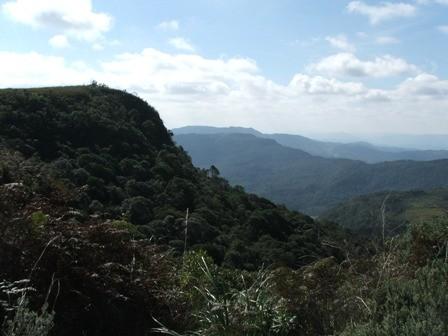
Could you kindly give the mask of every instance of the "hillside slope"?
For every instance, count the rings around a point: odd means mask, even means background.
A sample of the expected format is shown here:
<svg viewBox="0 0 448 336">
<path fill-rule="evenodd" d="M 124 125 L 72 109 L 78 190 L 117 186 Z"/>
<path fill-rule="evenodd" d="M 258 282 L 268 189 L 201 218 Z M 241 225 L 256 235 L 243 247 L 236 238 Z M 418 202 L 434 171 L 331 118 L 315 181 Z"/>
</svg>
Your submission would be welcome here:
<svg viewBox="0 0 448 336">
<path fill-rule="evenodd" d="M 311 218 L 275 205 L 269 201 L 246 193 L 240 188 L 233 188 L 213 170 L 199 170 L 194 168 L 187 154 L 174 145 L 157 112 L 140 99 L 122 92 L 96 86 L 91 87 L 60 88 L 32 90 L 5 90 L 0 92 L 0 134 L 3 148 L 18 151 L 27 159 L 35 158 L 49 165 L 49 171 L 69 186 L 84 188 L 76 206 L 91 213 L 104 212 L 112 218 L 123 218 L 138 226 L 141 231 L 181 250 L 184 244 L 184 221 L 186 210 L 189 209 L 189 247 L 199 245 L 208 250 L 217 260 L 242 265 L 253 262 L 260 264 L 269 260 L 253 251 L 247 252 L 247 260 L 240 254 L 241 260 L 231 260 L 227 252 L 230 246 L 255 247 L 260 237 L 281 244 L 288 242 L 295 233 L 313 230 L 314 223 Z M 316 253 L 319 249 L 318 242 L 311 236 L 316 251 L 306 251 Z M 236 237 L 248 238 L 245 243 Z"/>
<path fill-rule="evenodd" d="M 176 142 L 183 146 L 192 157 L 195 164 L 203 168 L 215 165 L 230 182 L 244 186 L 248 191 L 256 193 L 292 208 L 313 215 L 317 215 L 346 200 L 359 195 L 388 190 L 403 190 L 421 189 L 425 190 L 448 186 L 448 160 L 420 162 L 408 161 L 398 161 L 373 164 L 368 164 L 358 161 L 339 159 L 329 159 L 313 156 L 303 151 L 282 146 L 273 140 L 260 138 L 245 134 L 187 134 L 175 136 Z"/>
<path fill-rule="evenodd" d="M 335 221 L 347 228 L 370 235 L 380 235 L 382 231 L 383 219 L 383 208 L 384 214 L 385 233 L 388 235 L 394 235 L 404 230 L 410 226 L 433 222 L 435 220 L 448 220 L 448 189 L 436 189 L 427 191 L 386 192 L 371 194 L 357 197 L 341 204 L 323 214 L 319 217 Z"/>
<path fill-rule="evenodd" d="M 363 161 L 367 163 L 378 163 L 388 161 L 406 160 L 423 161 L 427 161 L 443 159 L 448 159 L 448 150 L 416 150 L 400 148 L 375 146 L 366 142 L 338 143 L 339 142 L 320 141 L 308 138 L 300 135 L 286 134 L 265 134 L 250 128 L 234 127 L 221 128 L 217 127 L 197 126 L 188 126 L 172 130 L 175 135 L 196 134 L 228 134 L 232 133 L 243 134 L 250 134 L 262 138 L 272 139 L 284 146 L 301 150 L 313 155 L 328 158 L 340 158 Z"/>
<path fill-rule="evenodd" d="M 0 91 L 0 279 L 12 282 L 30 278 L 39 296 L 33 300 L 42 302 L 49 287 L 55 287 L 50 296 L 55 305 L 56 315 L 55 334 L 65 336 L 84 335 L 146 335 L 150 328 L 156 326 L 152 317 L 165 321 L 178 320 L 184 306 L 178 305 L 175 311 L 168 307 L 181 297 L 165 294 L 171 288 L 182 265 L 180 256 L 187 250 L 204 250 L 219 264 L 228 267 L 253 270 L 263 265 L 281 265 L 296 268 L 324 257 L 342 255 L 332 242 L 341 231 L 337 227 L 318 223 L 308 216 L 279 207 L 265 199 L 245 193 L 242 188 L 233 187 L 219 175 L 216 169 L 200 170 L 194 167 L 188 155 L 173 143 L 157 112 L 141 99 L 126 93 L 101 86 L 94 86 Z M 5 316 L 4 299 L 0 290 L 0 321 Z"/>
</svg>

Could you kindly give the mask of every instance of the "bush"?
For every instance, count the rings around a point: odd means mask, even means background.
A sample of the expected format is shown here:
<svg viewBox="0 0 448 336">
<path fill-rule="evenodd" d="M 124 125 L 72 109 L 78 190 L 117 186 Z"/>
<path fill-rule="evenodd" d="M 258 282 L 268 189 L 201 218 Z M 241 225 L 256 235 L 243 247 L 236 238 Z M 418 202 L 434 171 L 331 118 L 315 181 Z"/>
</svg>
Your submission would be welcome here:
<svg viewBox="0 0 448 336">
<path fill-rule="evenodd" d="M 434 335 L 448 335 L 448 317 L 446 313 L 448 309 L 448 293 L 446 289 L 448 278 L 448 263 L 437 261 L 418 270 L 414 279 L 395 279 L 388 281 L 378 290 L 375 310 L 369 320 L 363 323 L 355 323 L 346 329 L 340 336 L 376 336 L 397 335 L 417 336 Z"/>
<path fill-rule="evenodd" d="M 152 218 L 153 214 L 152 209 L 153 205 L 149 199 L 139 196 L 129 199 L 128 200 L 128 216 L 131 223 L 139 225 L 143 225 L 149 223 Z"/>
<path fill-rule="evenodd" d="M 33 229 L 38 230 L 39 230 L 48 223 L 49 217 L 49 216 L 45 214 L 41 211 L 37 211 L 31 214 L 31 219 L 33 227 Z"/>
<path fill-rule="evenodd" d="M 23 296 L 18 299 L 14 315 L 11 319 L 5 321 L 3 335 L 6 336 L 45 336 L 49 334 L 54 325 L 54 313 L 49 311 L 47 305 L 43 306 L 40 313 L 33 311 L 29 308 L 29 302 L 26 296 Z"/>
<path fill-rule="evenodd" d="M 46 300 L 39 312 L 31 310 L 29 307 L 28 293 L 35 291 L 34 288 L 30 287 L 28 278 L 20 281 L 10 282 L 4 281 L 0 282 L 0 306 L 9 313 L 10 318 L 5 318 L 1 332 L 2 336 L 45 336 L 49 334 L 54 325 L 54 312 L 50 310 Z M 9 298 L 18 297 L 15 303 L 10 302 L 2 299 L 3 295 Z"/>
<path fill-rule="evenodd" d="M 295 318 L 287 310 L 286 300 L 276 295 L 273 289 L 273 275 L 264 269 L 255 274 L 254 279 L 250 280 L 241 272 L 238 285 L 226 288 L 233 281 L 224 278 L 226 272 L 221 272 L 202 251 L 198 253 L 188 254 L 184 260 L 184 276 L 183 280 L 186 285 L 194 284 L 196 294 L 189 294 L 195 299 L 193 313 L 198 328 L 190 335 L 207 336 L 227 336 L 248 335 L 253 336 L 286 335 L 292 330 Z M 154 331 L 170 335 L 180 335 L 162 326 Z"/>
</svg>

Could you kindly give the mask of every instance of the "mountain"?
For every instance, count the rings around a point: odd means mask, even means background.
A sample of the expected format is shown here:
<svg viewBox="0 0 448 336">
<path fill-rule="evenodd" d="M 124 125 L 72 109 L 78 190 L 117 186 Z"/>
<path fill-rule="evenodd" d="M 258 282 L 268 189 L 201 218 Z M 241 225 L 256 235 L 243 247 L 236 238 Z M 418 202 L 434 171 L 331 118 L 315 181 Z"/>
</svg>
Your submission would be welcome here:
<svg viewBox="0 0 448 336">
<path fill-rule="evenodd" d="M 448 189 L 436 189 L 427 191 L 388 192 L 384 192 L 360 196 L 343 203 L 324 213 L 319 217 L 335 221 L 347 228 L 370 235 L 374 234 L 378 235 L 382 234 L 383 217 L 385 226 L 385 233 L 389 235 L 397 234 L 413 224 L 430 223 L 436 220 L 448 220 Z"/>
<path fill-rule="evenodd" d="M 422 330 L 431 335 L 447 335 L 447 280 L 446 245 L 448 234 L 446 221 L 412 228 L 402 239 L 386 242 L 392 249 L 375 249 L 368 237 L 357 237 L 327 221 L 318 221 L 231 186 L 214 166 L 203 170 L 194 167 L 185 151 L 174 144 L 156 110 L 135 96 L 100 85 L 91 86 L 18 90 L 0 90 L 0 318 L 2 335 L 77 336 L 81 335 L 134 336 L 161 335 L 305 335 L 412 335 Z M 270 166 L 253 166 L 249 173 L 264 173 L 284 162 L 285 173 L 299 161 L 306 162 L 304 172 L 313 167 L 314 157 L 302 151 L 281 146 L 274 141 L 245 134 L 227 134 L 216 140 L 210 134 L 199 140 L 213 141 L 210 151 L 212 155 L 224 138 L 229 138 L 237 159 L 242 154 L 249 156 L 240 165 L 246 167 L 252 153 L 261 163 L 270 162 Z M 358 161 L 318 159 L 330 166 L 322 174 L 346 165 L 368 166 Z M 218 155 L 232 157 L 232 153 L 221 150 Z M 398 174 L 408 175 L 403 169 Z M 427 173 L 436 173 L 428 167 Z"/>
<path fill-rule="evenodd" d="M 159 326 L 152 318 L 173 324 L 188 321 L 189 300 L 183 298 L 184 287 L 179 287 L 187 278 L 181 278 L 180 271 L 185 271 L 186 255 L 193 251 L 211 256 L 216 264 L 232 269 L 233 274 L 239 269 L 255 270 L 263 265 L 299 267 L 325 257 L 340 258 L 343 254 L 334 242 L 336 237 L 344 234 L 336 225 L 320 223 L 305 215 L 278 206 L 266 199 L 246 193 L 241 187 L 233 187 L 219 175 L 216 169 L 202 170 L 195 168 L 186 152 L 175 146 L 158 113 L 144 101 L 130 94 L 98 85 L 82 87 L 0 90 L 0 280 L 0 321 L 15 307 L 11 295 L 25 291 L 30 281 L 34 289 L 30 304 L 37 311 L 37 302 L 49 302 L 41 309 L 55 309 L 55 335 L 147 335 L 151 327 Z"/>
<path fill-rule="evenodd" d="M 416 189 L 430 189 L 448 186 L 448 160 L 419 162 L 411 161 L 397 161 L 372 164 L 346 159 L 330 159 L 314 156 L 300 150 L 283 146 L 271 139 L 260 138 L 249 134 L 186 134 L 175 136 L 175 141 L 183 147 L 191 156 L 195 165 L 205 168 L 215 165 L 230 182 L 244 186 L 248 191 L 256 193 L 292 208 L 314 215 L 318 215 L 342 202 L 359 195 L 390 190 L 402 191 Z"/>
<path fill-rule="evenodd" d="M 214 134 L 218 133 L 227 134 L 251 134 L 256 136 L 263 137 L 263 133 L 260 132 L 252 128 L 236 127 L 222 127 L 198 126 L 184 126 L 186 127 L 177 128 L 172 130 L 174 134 Z"/>
<path fill-rule="evenodd" d="M 323 141 L 340 142 L 344 143 L 353 142 L 366 141 L 377 146 L 384 146 L 388 147 L 390 146 L 416 150 L 448 150 L 448 134 L 422 134 L 418 135 L 414 134 L 367 134 L 359 135 L 340 133 L 314 133 L 308 135 L 311 137 Z"/>
<path fill-rule="evenodd" d="M 162 243 L 167 243 L 181 252 L 184 247 L 184 232 L 185 212 L 189 209 L 189 235 L 187 243 L 191 248 L 200 247 L 206 250 L 219 262 L 227 262 L 235 266 L 260 265 L 266 261 L 262 251 L 251 250 L 246 257 L 226 253 L 240 242 L 246 247 L 255 246 L 261 236 L 285 243 L 295 234 L 314 227 L 314 221 L 305 215 L 276 206 L 266 199 L 245 193 L 241 188 L 232 187 L 213 170 L 200 170 L 194 167 L 187 153 L 175 145 L 156 111 L 143 101 L 129 94 L 99 86 L 22 90 L 0 90 L 0 143 L 6 152 L 14 151 L 20 153 L 26 161 L 33 160 L 47 166 L 48 174 L 55 174 L 50 178 L 59 180 L 70 188 L 82 188 L 76 208 L 91 214 L 100 210 L 113 219 L 124 219 L 137 226 L 140 231 Z M 271 140 L 262 140 L 269 144 L 278 145 Z M 2 162 L 3 167 L 7 162 L 6 157 Z M 211 144 L 211 153 L 216 148 Z M 253 155 L 264 155 L 254 151 Z"/>
<path fill-rule="evenodd" d="M 413 150 L 400 148 L 381 146 L 375 146 L 369 143 L 360 141 L 359 142 L 345 143 L 331 142 L 314 140 L 300 135 L 282 134 L 265 134 L 250 128 L 233 127 L 223 128 L 219 128 L 203 126 L 188 126 L 172 130 L 175 135 L 188 134 L 221 134 L 238 133 L 249 134 L 265 138 L 272 139 L 285 146 L 302 150 L 313 155 L 328 158 L 342 158 L 363 161 L 369 163 L 376 163 L 388 161 L 408 160 L 423 161 L 427 161 L 443 159 L 448 159 L 448 150 Z"/>
</svg>

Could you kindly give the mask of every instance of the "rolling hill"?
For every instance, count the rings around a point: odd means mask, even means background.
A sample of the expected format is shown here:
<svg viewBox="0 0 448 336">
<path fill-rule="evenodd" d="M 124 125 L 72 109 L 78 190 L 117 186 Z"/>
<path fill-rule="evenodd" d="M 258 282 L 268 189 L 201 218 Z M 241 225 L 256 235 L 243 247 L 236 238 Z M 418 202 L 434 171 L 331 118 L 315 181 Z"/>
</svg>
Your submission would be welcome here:
<svg viewBox="0 0 448 336">
<path fill-rule="evenodd" d="M 359 195 L 391 190 L 402 191 L 416 189 L 430 189 L 448 186 L 448 160 L 442 160 L 421 162 L 409 161 L 397 161 L 372 164 L 346 159 L 331 159 L 314 156 L 303 151 L 280 145 L 276 141 L 247 134 L 180 134 L 175 136 L 175 141 L 179 144 L 191 155 L 194 164 L 205 169 L 214 164 L 231 183 L 242 185 L 248 190 L 311 215 L 318 215 L 342 202 Z"/>
<path fill-rule="evenodd" d="M 175 135 L 194 134 L 227 134 L 231 133 L 242 134 L 250 134 L 258 137 L 272 139 L 284 146 L 302 150 L 310 154 L 327 158 L 342 158 L 363 161 L 367 163 L 376 163 L 388 161 L 408 160 L 421 161 L 428 161 L 448 158 L 448 150 L 416 150 L 382 146 L 375 146 L 366 142 L 359 142 L 343 143 L 314 140 L 300 135 L 284 134 L 265 134 L 251 128 L 234 127 L 220 128 L 201 126 L 188 126 L 172 130 Z"/>
<path fill-rule="evenodd" d="M 324 213 L 320 218 L 332 220 L 337 222 L 343 226 L 357 232 L 362 232 L 369 235 L 380 235 L 382 231 L 383 217 L 383 208 L 384 212 L 385 233 L 388 235 L 394 235 L 406 229 L 409 225 L 430 223 L 436 220 L 448 220 L 448 189 L 436 189 L 427 191 L 388 192 L 384 192 L 360 196 L 343 203 Z"/>
</svg>

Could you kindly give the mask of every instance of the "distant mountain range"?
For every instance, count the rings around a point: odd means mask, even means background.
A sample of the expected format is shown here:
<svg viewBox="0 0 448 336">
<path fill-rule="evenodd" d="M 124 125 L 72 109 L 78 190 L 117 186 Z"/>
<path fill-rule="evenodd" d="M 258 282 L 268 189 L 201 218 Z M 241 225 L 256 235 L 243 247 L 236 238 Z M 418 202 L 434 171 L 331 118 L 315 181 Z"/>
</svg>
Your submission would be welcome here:
<svg viewBox="0 0 448 336">
<path fill-rule="evenodd" d="M 448 159 L 448 150 L 414 150 L 401 148 L 382 146 L 376 146 L 366 142 L 361 142 L 345 143 L 321 141 L 308 138 L 300 135 L 282 134 L 265 134 L 251 128 L 234 127 L 220 128 L 204 126 L 188 126 L 172 130 L 175 135 L 188 134 L 250 134 L 262 138 L 272 139 L 284 146 L 302 150 L 310 154 L 326 158 L 342 158 L 363 161 L 367 163 L 375 163 L 389 161 L 407 160 L 422 161 L 427 161 L 443 159 Z"/>
<path fill-rule="evenodd" d="M 368 142 L 377 146 L 396 147 L 419 150 L 448 150 L 448 134 L 371 134 L 356 135 L 340 133 L 310 133 L 305 136 L 322 141 L 339 142 L 343 143 L 362 142 Z"/>
<path fill-rule="evenodd" d="M 355 231 L 364 233 L 370 235 L 382 235 L 382 209 L 384 209 L 384 215 L 385 233 L 388 235 L 396 234 L 403 230 L 410 224 L 422 224 L 429 223 L 436 219 L 448 219 L 448 189 L 437 189 L 428 191 L 385 192 L 361 196 L 345 202 L 321 215 L 320 218 L 331 220 Z"/>
<path fill-rule="evenodd" d="M 281 145 L 275 140 L 244 133 L 245 129 L 233 128 L 220 133 L 198 134 L 180 134 L 188 129 L 174 130 L 175 141 L 185 149 L 191 156 L 195 165 L 205 168 L 215 165 L 230 182 L 244 186 L 247 190 L 284 204 L 294 209 L 303 211 L 311 215 L 318 215 L 344 201 L 360 195 L 391 190 L 403 191 L 417 189 L 429 190 L 439 187 L 448 187 L 448 160 L 426 161 L 422 162 L 410 161 L 397 161 L 368 164 L 358 160 L 332 159 L 315 156 L 301 150 Z M 201 128 L 205 131 L 211 132 L 210 128 Z M 189 131 L 198 131 L 190 127 Z M 248 130 L 256 135 L 255 130 Z"/>
</svg>

